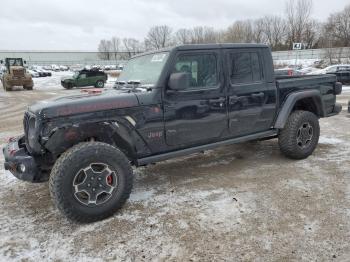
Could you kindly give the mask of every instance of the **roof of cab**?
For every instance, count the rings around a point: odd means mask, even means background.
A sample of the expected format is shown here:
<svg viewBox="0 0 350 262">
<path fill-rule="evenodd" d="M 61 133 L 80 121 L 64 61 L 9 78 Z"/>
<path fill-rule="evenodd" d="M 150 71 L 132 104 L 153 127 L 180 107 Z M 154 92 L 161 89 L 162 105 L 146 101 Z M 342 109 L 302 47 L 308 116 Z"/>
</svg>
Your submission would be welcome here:
<svg viewBox="0 0 350 262">
<path fill-rule="evenodd" d="M 241 43 L 223 43 L 221 44 L 196 44 L 182 45 L 174 47 L 173 49 L 182 50 L 210 49 L 218 49 L 229 48 L 227 49 L 234 48 L 268 48 L 268 46 L 264 44 Z"/>
</svg>

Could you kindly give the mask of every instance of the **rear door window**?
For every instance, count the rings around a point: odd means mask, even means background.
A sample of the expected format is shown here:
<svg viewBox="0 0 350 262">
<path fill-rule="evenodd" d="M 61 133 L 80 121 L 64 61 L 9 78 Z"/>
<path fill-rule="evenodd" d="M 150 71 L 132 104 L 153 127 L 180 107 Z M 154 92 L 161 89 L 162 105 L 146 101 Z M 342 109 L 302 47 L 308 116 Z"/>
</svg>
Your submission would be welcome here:
<svg viewBox="0 0 350 262">
<path fill-rule="evenodd" d="M 261 60 L 258 52 L 235 52 L 229 54 L 230 72 L 230 79 L 232 84 L 237 84 L 257 82 L 263 80 L 263 77 L 261 64 Z"/>
</svg>

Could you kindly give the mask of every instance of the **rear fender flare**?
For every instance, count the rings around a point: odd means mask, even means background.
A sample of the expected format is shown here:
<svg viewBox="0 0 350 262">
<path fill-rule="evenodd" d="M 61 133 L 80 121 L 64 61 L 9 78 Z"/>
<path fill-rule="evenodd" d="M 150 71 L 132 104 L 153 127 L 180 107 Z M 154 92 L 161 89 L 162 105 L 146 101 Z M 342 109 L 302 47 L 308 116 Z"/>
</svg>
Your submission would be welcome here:
<svg viewBox="0 0 350 262">
<path fill-rule="evenodd" d="M 288 118 L 292 111 L 296 103 L 301 100 L 307 98 L 312 98 L 313 101 L 316 106 L 317 114 L 318 117 L 324 117 L 325 115 L 324 104 L 320 91 L 316 90 L 307 90 L 305 91 L 295 92 L 289 95 L 285 101 L 282 105 L 275 122 L 274 126 L 275 127 L 273 128 L 280 129 L 284 128 Z"/>
</svg>

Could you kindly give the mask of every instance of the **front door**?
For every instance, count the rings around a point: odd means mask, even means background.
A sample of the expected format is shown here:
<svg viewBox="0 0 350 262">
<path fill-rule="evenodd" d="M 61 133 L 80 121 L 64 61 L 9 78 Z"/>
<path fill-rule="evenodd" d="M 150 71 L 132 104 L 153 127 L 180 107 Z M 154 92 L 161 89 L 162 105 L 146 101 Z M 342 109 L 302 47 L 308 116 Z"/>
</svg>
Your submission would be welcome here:
<svg viewBox="0 0 350 262">
<path fill-rule="evenodd" d="M 87 74 L 85 73 L 83 73 L 79 75 L 77 81 L 77 86 L 80 87 L 87 86 L 89 85 L 88 80 Z"/>
<path fill-rule="evenodd" d="M 193 51 L 189 52 L 179 52 L 176 56 L 175 62 L 172 68 L 172 73 L 177 72 L 188 72 L 191 76 L 189 89 L 180 91 L 166 90 L 164 96 L 164 115 L 166 142 L 169 146 L 184 147 L 188 145 L 207 143 L 217 140 L 227 128 L 227 110 L 222 71 L 221 70 L 220 51 L 200 51 L 196 52 Z"/>
<path fill-rule="evenodd" d="M 227 80 L 228 104 L 229 131 L 232 137 L 252 134 L 269 130 L 271 127 L 274 119 L 276 108 L 276 88 L 275 83 L 266 81 L 265 75 L 262 49 L 252 49 L 234 49 L 225 51 L 225 64 Z"/>
</svg>

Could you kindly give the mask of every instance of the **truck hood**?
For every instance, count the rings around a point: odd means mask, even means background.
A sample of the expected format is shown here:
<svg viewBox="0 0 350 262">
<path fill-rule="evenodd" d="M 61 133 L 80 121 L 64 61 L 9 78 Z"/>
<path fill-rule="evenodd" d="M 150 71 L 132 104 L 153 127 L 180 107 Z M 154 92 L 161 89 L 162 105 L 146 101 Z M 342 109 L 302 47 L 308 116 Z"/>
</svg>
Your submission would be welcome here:
<svg viewBox="0 0 350 262">
<path fill-rule="evenodd" d="M 134 107 L 139 105 L 138 99 L 134 93 L 125 92 L 121 92 L 116 90 L 108 90 L 95 94 L 83 94 L 71 96 L 57 98 L 48 100 L 44 100 L 36 103 L 29 107 L 28 111 L 45 119 L 68 116 L 87 113 L 94 112 L 117 109 L 122 108 Z"/>
</svg>

